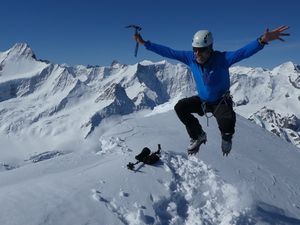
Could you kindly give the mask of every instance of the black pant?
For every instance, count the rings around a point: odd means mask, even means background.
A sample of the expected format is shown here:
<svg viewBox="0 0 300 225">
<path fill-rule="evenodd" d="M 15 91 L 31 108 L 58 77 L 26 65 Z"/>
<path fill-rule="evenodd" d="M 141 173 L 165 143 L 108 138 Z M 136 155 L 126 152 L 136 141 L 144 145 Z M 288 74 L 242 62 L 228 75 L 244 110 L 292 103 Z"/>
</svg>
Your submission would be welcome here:
<svg viewBox="0 0 300 225">
<path fill-rule="evenodd" d="M 174 108 L 181 122 L 185 125 L 190 138 L 196 139 L 202 131 L 202 128 L 197 118 L 195 118 L 191 113 L 196 113 L 201 116 L 204 116 L 205 113 L 213 113 L 213 115 L 216 119 L 220 130 L 222 135 L 227 134 L 234 134 L 235 128 L 236 116 L 233 107 L 232 101 L 230 97 L 225 98 L 219 105 L 219 102 L 213 104 L 205 103 L 204 106 L 199 96 L 194 96 L 182 99 L 178 101 Z M 203 110 L 203 107 L 205 107 L 205 112 Z"/>
</svg>

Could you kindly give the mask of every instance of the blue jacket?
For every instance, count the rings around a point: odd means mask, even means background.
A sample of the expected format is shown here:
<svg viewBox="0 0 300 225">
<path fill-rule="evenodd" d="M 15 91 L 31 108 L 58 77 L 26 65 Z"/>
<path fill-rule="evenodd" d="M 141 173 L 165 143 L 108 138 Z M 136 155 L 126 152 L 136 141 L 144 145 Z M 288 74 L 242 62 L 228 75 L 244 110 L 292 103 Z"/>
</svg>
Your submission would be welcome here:
<svg viewBox="0 0 300 225">
<path fill-rule="evenodd" d="M 170 48 L 147 41 L 145 44 L 146 49 L 154 52 L 164 57 L 178 60 L 185 64 L 189 66 L 191 70 L 196 84 L 199 97 L 204 101 L 209 102 L 215 102 L 219 100 L 230 88 L 229 67 L 233 64 L 251 56 L 256 53 L 264 47 L 256 39 L 240 49 L 233 51 L 224 52 L 214 51 L 212 55 L 209 59 L 204 65 L 202 70 L 201 66 L 197 63 L 194 55 L 193 51 L 182 51 L 174 50 Z"/>
</svg>

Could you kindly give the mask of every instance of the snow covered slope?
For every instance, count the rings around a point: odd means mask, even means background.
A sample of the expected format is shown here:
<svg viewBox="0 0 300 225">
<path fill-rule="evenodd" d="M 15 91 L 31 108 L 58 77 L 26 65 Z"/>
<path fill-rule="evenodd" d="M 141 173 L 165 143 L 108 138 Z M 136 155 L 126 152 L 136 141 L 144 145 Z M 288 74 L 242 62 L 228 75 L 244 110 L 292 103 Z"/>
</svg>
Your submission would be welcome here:
<svg viewBox="0 0 300 225">
<path fill-rule="evenodd" d="M 189 142 L 184 128 L 174 113 L 173 107 L 179 98 L 194 94 L 193 83 L 189 70 L 181 64 L 173 65 L 165 61 L 155 63 L 144 61 L 134 65 L 123 65 L 114 61 L 110 67 L 90 66 L 69 67 L 38 60 L 27 44 L 17 44 L 12 49 L 0 53 L 0 219 L 0 225 L 71 224 L 110 225 L 127 224 L 186 225 L 209 224 L 300 224 L 300 186 L 298 165 L 300 160 L 297 148 L 238 115 L 232 153 L 227 157 L 223 157 L 220 148 L 220 134 L 213 118 L 205 129 L 208 134 L 208 142 L 197 156 L 187 157 L 185 150 Z M 298 107 L 299 67 L 288 63 L 271 71 L 237 67 L 233 68 L 232 92 L 238 104 L 237 111 L 266 128 L 272 129 L 281 136 L 281 126 L 295 131 L 295 133 L 285 133 L 285 137 L 297 140 L 299 111 Z M 161 161 L 154 166 L 136 166 L 137 171 L 129 171 L 125 166 L 146 146 L 155 151 L 159 142 L 163 150 Z M 201 117 L 202 125 L 207 122 Z"/>
<path fill-rule="evenodd" d="M 234 140 L 232 153 L 227 157 L 222 156 L 220 148 L 220 137 L 216 123 L 212 120 L 209 127 L 204 129 L 208 132 L 208 142 L 196 156 L 187 157 L 185 150 L 188 140 L 184 128 L 177 118 L 173 110 L 161 114 L 159 107 L 155 113 L 142 112 L 104 120 L 88 138 L 62 146 L 59 150 L 36 155 L 23 155 L 28 161 L 16 160 L 13 169 L 0 171 L 0 224 L 8 225 L 31 224 L 55 225 L 72 224 L 76 225 L 121 224 L 135 225 L 150 224 L 187 224 L 191 225 L 206 224 L 300 224 L 300 189 L 299 172 L 300 154 L 294 147 L 240 116 L 237 120 L 237 132 Z M 162 147 L 162 160 L 155 165 L 136 165 L 136 171 L 130 171 L 125 167 L 128 162 L 134 162 L 134 156 L 146 146 L 155 151 L 159 142 Z M 167 106 L 171 110 L 171 105 L 165 105 L 164 112 Z"/>
</svg>

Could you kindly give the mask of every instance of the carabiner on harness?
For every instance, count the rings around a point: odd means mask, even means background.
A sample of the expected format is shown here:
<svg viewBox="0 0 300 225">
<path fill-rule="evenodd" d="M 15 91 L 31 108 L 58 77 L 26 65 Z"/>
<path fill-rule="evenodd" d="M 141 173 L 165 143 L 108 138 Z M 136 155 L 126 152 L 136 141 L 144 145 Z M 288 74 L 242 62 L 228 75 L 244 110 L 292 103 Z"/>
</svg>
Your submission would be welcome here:
<svg viewBox="0 0 300 225">
<path fill-rule="evenodd" d="M 207 113 L 208 113 L 207 110 L 207 104 L 209 103 L 205 102 L 202 102 L 201 107 L 205 116 L 207 119 L 207 128 L 209 125 L 209 118 L 211 118 L 216 113 L 220 106 L 223 102 L 227 105 L 228 105 L 228 101 L 226 100 L 230 100 L 230 105 L 231 103 L 234 107 L 234 102 L 232 100 L 232 94 L 231 96 L 230 91 L 227 91 L 227 92 L 223 94 L 214 111 L 213 111 L 211 116 L 208 116 Z"/>
</svg>

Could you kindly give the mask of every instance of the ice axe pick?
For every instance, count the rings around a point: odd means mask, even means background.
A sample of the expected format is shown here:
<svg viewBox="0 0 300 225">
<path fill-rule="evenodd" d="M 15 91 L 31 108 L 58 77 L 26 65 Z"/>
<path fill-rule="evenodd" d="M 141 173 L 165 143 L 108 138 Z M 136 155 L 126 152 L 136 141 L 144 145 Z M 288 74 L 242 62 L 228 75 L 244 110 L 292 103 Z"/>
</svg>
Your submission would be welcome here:
<svg viewBox="0 0 300 225">
<path fill-rule="evenodd" d="M 131 25 L 124 27 L 127 28 L 134 28 L 135 30 L 135 34 L 134 32 L 135 35 L 139 34 L 139 32 L 142 28 L 136 25 Z M 134 52 L 134 56 L 137 57 L 137 55 L 139 44 L 140 43 L 136 42 L 135 51 Z"/>
</svg>

